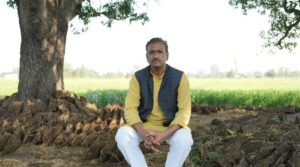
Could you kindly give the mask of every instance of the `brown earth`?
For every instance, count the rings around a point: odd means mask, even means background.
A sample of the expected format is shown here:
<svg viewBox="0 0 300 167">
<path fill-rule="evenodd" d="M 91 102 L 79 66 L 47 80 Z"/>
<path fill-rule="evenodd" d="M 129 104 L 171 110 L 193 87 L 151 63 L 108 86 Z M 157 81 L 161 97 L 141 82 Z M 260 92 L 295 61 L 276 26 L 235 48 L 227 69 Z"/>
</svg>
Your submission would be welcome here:
<svg viewBox="0 0 300 167">
<path fill-rule="evenodd" d="M 90 103 L 84 98 L 70 92 L 57 92 L 56 96 L 51 99 L 50 104 L 46 105 L 38 100 L 29 100 L 25 102 L 18 101 L 14 95 L 7 97 L 0 101 L 0 166 L 7 167 L 91 167 L 97 166 L 106 167 L 122 167 L 127 165 L 117 148 L 114 140 L 114 136 L 117 128 L 124 123 L 122 105 L 112 104 L 100 109 Z M 265 166 L 287 166 L 295 167 L 300 166 L 300 113 L 298 108 L 290 106 L 276 109 L 256 108 L 251 106 L 233 107 L 226 105 L 214 107 L 203 104 L 199 105 L 193 104 L 193 112 L 190 124 L 193 133 L 194 143 L 191 153 L 186 162 L 186 166 L 232 166 L 236 167 Z M 168 145 L 162 145 L 159 153 L 153 153 L 143 149 L 147 161 L 150 167 L 162 167 L 168 150 Z"/>
</svg>

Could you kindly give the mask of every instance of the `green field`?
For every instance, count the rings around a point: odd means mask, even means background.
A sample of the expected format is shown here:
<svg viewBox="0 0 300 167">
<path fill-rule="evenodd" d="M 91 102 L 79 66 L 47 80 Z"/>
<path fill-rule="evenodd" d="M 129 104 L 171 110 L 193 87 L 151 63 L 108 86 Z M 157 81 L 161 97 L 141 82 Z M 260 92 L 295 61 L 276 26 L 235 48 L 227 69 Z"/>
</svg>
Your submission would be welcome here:
<svg viewBox="0 0 300 167">
<path fill-rule="evenodd" d="M 191 93 L 193 102 L 201 104 L 201 103 L 205 103 L 213 105 L 230 104 L 239 106 L 247 104 L 258 106 L 274 107 L 291 105 L 300 107 L 300 78 L 270 78 L 248 79 L 206 79 L 190 78 Z M 127 87 L 128 89 L 129 78 L 114 78 L 112 79 L 65 79 L 65 89 L 86 97 L 92 102 L 100 106 L 106 105 L 108 103 L 123 103 L 126 93 Z M 0 79 L 0 96 L 10 95 L 17 91 L 17 81 L 12 81 Z"/>
</svg>

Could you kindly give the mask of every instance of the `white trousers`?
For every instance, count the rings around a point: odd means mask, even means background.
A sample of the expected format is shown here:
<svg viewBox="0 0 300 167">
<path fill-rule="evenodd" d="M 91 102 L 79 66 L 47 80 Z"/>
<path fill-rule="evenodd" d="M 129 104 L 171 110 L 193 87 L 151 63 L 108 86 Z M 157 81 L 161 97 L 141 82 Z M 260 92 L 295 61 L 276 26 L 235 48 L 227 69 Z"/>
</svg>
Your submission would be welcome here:
<svg viewBox="0 0 300 167">
<path fill-rule="evenodd" d="M 143 154 L 139 146 L 140 142 L 142 142 L 141 136 L 131 127 L 126 125 L 119 128 L 115 137 L 119 150 L 121 151 L 124 157 L 131 167 L 148 167 L 146 162 Z M 169 138 L 165 141 L 170 145 L 170 147 L 165 165 L 165 167 L 181 167 L 189 154 L 193 141 L 191 133 L 188 129 L 182 128 L 178 130 Z"/>
</svg>

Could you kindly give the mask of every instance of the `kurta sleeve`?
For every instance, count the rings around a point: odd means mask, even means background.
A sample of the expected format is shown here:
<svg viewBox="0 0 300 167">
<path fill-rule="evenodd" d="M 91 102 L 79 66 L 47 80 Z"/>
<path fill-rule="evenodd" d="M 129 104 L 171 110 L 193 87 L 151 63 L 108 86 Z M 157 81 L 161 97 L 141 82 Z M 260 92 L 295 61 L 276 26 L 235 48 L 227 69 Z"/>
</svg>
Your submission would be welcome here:
<svg viewBox="0 0 300 167">
<path fill-rule="evenodd" d="M 178 98 L 177 96 L 178 104 L 178 111 L 175 116 L 174 120 L 172 121 L 170 125 L 175 124 L 182 126 L 184 128 L 188 128 L 189 121 L 191 116 L 191 102 L 190 91 L 190 87 L 188 79 L 186 75 L 184 73 L 182 76 L 178 90 Z"/>
<path fill-rule="evenodd" d="M 127 124 L 131 125 L 131 126 L 139 122 L 142 122 L 139 116 L 138 111 L 138 107 L 140 103 L 140 88 L 139 83 L 136 78 L 134 75 L 130 80 L 129 87 L 126 98 L 125 99 L 125 103 L 124 114 Z"/>
</svg>

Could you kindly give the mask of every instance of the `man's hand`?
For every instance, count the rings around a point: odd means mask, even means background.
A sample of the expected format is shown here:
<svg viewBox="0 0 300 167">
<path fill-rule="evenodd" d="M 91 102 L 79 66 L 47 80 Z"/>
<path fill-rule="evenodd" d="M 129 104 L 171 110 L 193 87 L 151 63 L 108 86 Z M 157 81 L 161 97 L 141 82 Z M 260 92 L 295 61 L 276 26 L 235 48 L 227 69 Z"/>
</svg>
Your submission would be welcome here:
<svg viewBox="0 0 300 167">
<path fill-rule="evenodd" d="M 147 149 L 151 149 L 152 151 L 157 152 L 159 151 L 157 147 L 158 145 L 153 142 L 154 140 L 155 142 L 154 137 L 155 131 L 147 129 L 146 130 L 143 126 L 143 123 L 137 123 L 133 125 L 134 129 L 138 132 L 143 139 L 144 143 L 144 145 Z"/>
<path fill-rule="evenodd" d="M 153 141 L 151 141 L 155 146 L 159 146 L 161 144 L 165 141 L 171 136 L 179 129 L 182 128 L 178 125 L 172 125 L 165 131 L 155 131 L 152 133 L 151 134 L 152 138 L 150 139 Z"/>
<path fill-rule="evenodd" d="M 144 146 L 148 149 L 149 149 L 155 152 L 159 152 L 158 145 L 153 142 L 154 140 L 155 142 L 154 137 L 155 136 L 149 135 L 147 139 L 148 140 L 144 140 Z"/>
<path fill-rule="evenodd" d="M 152 138 L 152 143 L 158 146 L 164 142 L 169 137 L 165 131 L 164 132 L 156 131 L 157 132 L 153 133 Z"/>
<path fill-rule="evenodd" d="M 143 139 L 144 143 L 144 145 L 147 149 L 151 149 L 152 151 L 157 152 L 159 151 L 158 146 L 164 142 L 165 141 L 179 129 L 182 128 L 178 125 L 172 125 L 165 131 L 159 132 L 161 131 L 155 131 L 147 129 L 146 130 L 143 126 L 143 123 L 137 123 L 133 125 L 133 126 Z"/>
</svg>

